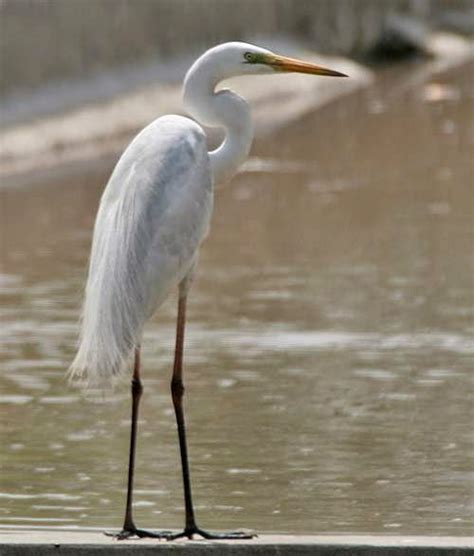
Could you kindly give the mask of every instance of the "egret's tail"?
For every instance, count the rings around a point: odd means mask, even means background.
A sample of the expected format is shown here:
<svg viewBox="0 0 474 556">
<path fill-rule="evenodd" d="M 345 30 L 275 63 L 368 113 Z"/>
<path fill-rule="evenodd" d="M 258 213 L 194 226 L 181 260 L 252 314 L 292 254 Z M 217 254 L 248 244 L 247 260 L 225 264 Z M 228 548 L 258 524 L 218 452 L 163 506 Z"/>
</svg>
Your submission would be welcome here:
<svg viewBox="0 0 474 556">
<path fill-rule="evenodd" d="M 125 368 L 133 349 L 140 342 L 135 342 L 133 338 L 124 331 L 112 330 L 108 327 L 104 318 L 99 314 L 92 316 L 86 307 L 82 319 L 82 328 L 79 347 L 76 355 L 69 369 L 69 376 L 71 380 L 82 379 L 91 387 L 105 387 L 109 385 L 114 377 L 120 374 Z"/>
<path fill-rule="evenodd" d="M 137 246 L 130 244 L 130 238 L 134 237 L 129 228 L 132 218 L 122 211 L 99 211 L 95 228 L 89 271 L 82 314 L 80 344 L 76 356 L 69 369 L 69 378 L 83 378 L 90 386 L 106 386 L 124 369 L 133 351 L 140 343 L 143 329 L 146 319 L 146 294 L 144 258 L 137 255 Z"/>
<path fill-rule="evenodd" d="M 110 384 L 113 378 L 118 375 L 124 370 L 135 347 L 139 346 L 144 321 L 134 312 L 131 316 L 127 309 L 127 303 L 122 303 L 114 290 L 113 280 L 108 284 L 97 285 L 93 278 L 89 277 L 86 291 L 81 323 L 80 343 L 76 356 L 69 369 L 69 376 L 71 380 L 76 378 L 85 380 L 88 385 L 95 387 L 104 387 Z"/>
</svg>

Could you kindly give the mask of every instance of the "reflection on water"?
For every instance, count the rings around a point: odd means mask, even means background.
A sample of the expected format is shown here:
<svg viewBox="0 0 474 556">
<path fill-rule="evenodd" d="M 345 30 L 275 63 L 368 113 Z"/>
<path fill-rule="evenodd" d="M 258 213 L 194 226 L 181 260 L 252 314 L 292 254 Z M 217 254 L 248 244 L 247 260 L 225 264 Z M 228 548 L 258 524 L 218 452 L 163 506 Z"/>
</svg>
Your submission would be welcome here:
<svg viewBox="0 0 474 556">
<path fill-rule="evenodd" d="M 210 528 L 250 527 L 260 531 L 325 532 L 331 531 L 466 534 L 471 533 L 472 447 L 470 436 L 473 414 L 471 369 L 473 352 L 472 247 L 473 95 L 466 69 L 411 90 L 391 87 L 399 80 L 391 74 L 355 98 L 343 100 L 255 146 L 255 156 L 232 186 L 218 193 L 212 234 L 202 250 L 200 272 L 190 300 L 187 345 L 187 406 L 195 499 L 201 523 Z M 128 437 L 129 395 L 126 382 L 107 398 L 86 395 L 67 385 L 63 374 L 74 353 L 77 314 L 95 211 L 106 173 L 95 181 L 75 176 L 65 182 L 1 192 L 4 270 L 0 282 L 2 297 L 0 413 L 4 451 L 0 498 L 0 523 L 12 525 L 120 526 L 122 517 Z M 147 329 L 144 345 L 145 394 L 141 416 L 136 499 L 137 523 L 151 527 L 177 527 L 182 524 L 183 510 L 175 428 L 168 387 L 173 346 L 175 299 L 169 300 Z"/>
</svg>

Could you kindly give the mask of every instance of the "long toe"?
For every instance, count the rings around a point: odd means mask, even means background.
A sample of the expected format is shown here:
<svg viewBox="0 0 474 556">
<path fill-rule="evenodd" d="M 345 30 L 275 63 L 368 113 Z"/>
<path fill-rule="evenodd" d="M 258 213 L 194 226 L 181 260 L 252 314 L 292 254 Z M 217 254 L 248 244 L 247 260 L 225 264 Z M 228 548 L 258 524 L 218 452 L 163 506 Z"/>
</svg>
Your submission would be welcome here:
<svg viewBox="0 0 474 556">
<path fill-rule="evenodd" d="M 223 533 L 212 533 L 201 529 L 196 527 L 192 529 L 186 529 L 181 532 L 176 534 L 172 534 L 167 537 L 167 540 L 176 540 L 181 538 L 185 538 L 192 539 L 196 535 L 200 536 L 207 540 L 243 540 L 255 538 L 258 535 L 240 531 L 229 532 Z"/>
<path fill-rule="evenodd" d="M 113 532 L 105 532 L 105 535 L 113 537 L 119 540 L 146 538 L 166 539 L 173 533 L 170 531 L 152 531 L 136 528 L 131 528 L 125 529 L 117 533 Z"/>
<path fill-rule="evenodd" d="M 212 533 L 199 529 L 197 533 L 203 537 L 203 538 L 213 540 L 241 540 L 252 539 L 258 536 L 255 534 L 239 531 L 220 533 Z"/>
</svg>

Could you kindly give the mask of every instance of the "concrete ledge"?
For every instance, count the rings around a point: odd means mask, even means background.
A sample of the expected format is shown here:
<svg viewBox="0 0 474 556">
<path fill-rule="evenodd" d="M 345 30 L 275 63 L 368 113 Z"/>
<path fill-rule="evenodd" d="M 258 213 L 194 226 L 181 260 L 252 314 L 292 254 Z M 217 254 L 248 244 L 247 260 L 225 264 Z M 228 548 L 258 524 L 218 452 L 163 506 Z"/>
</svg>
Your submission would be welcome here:
<svg viewBox="0 0 474 556">
<path fill-rule="evenodd" d="M 135 556 L 157 554 L 180 556 L 242 556 L 246 555 L 269 556 L 339 556 L 344 555 L 359 556 L 442 556 L 471 556 L 474 552 L 474 542 L 472 538 L 462 537 L 374 536 L 370 535 L 312 536 L 264 535 L 252 540 L 242 541 L 207 541 L 201 540 L 169 542 L 149 539 L 126 541 L 117 541 L 107 537 L 99 532 L 81 532 L 41 530 L 12 530 L 2 529 L 0 533 L 0 556 L 84 556 L 114 554 Z"/>
</svg>

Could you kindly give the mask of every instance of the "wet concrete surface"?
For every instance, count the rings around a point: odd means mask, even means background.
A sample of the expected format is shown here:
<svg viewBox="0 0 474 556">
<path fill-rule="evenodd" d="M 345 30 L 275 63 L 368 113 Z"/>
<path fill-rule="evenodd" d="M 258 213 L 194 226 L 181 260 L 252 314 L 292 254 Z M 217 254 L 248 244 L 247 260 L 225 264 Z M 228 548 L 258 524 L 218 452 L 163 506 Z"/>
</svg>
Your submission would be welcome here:
<svg viewBox="0 0 474 556">
<path fill-rule="evenodd" d="M 270 556 L 336 556 L 342 554 L 349 554 L 353 556 L 466 556 L 472 554 L 474 543 L 469 538 L 443 537 L 363 536 L 352 535 L 328 536 L 312 536 L 268 535 L 245 541 L 223 541 L 215 542 L 199 540 L 171 542 L 151 540 L 134 540 L 118 542 L 96 532 L 41 532 L 27 531 L 15 532 L 0 532 L 0 546 L 3 556 L 26 556 L 30 555 L 43 556 L 67 554 L 72 555 L 95 554 L 112 554 L 117 553 L 122 555 L 161 554 L 204 556 L 211 554 L 241 556 L 251 555 Z"/>
</svg>

